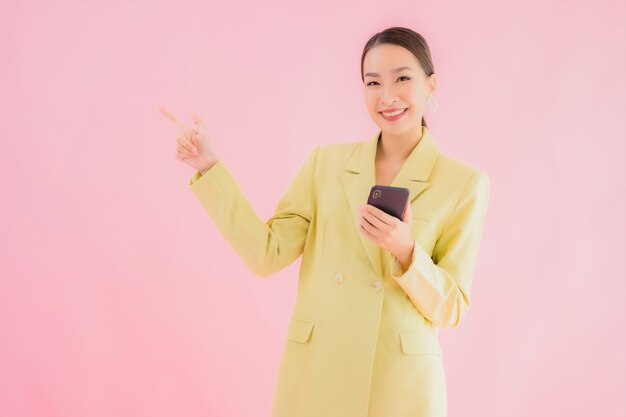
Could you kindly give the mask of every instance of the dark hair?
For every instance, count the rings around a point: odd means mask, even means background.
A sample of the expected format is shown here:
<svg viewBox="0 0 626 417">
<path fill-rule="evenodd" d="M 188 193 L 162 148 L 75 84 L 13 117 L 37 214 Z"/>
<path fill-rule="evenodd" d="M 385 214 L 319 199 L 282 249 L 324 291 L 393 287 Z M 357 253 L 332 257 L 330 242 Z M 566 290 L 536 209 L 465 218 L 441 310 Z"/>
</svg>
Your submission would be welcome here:
<svg viewBox="0 0 626 417">
<path fill-rule="evenodd" d="M 381 32 L 377 33 L 370 38 L 363 49 L 361 61 L 361 77 L 364 81 L 363 66 L 364 58 L 367 52 L 373 47 L 380 44 L 394 44 L 403 47 L 411 52 L 416 57 L 425 73 L 428 76 L 434 73 L 434 69 L 431 57 L 429 46 L 423 36 L 410 29 L 403 27 L 391 27 Z M 424 117 L 422 117 L 422 125 L 427 127 Z"/>
</svg>

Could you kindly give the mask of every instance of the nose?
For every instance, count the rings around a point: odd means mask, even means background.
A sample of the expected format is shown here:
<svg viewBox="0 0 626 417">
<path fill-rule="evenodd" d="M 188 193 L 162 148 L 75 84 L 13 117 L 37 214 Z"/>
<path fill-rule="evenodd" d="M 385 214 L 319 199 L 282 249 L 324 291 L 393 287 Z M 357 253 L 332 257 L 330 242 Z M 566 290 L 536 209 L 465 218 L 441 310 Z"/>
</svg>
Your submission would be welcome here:
<svg viewBox="0 0 626 417">
<path fill-rule="evenodd" d="M 384 87 L 383 90 L 382 97 L 383 103 L 384 103 L 386 107 L 390 107 L 393 102 L 397 100 L 394 88 L 392 87 Z"/>
</svg>

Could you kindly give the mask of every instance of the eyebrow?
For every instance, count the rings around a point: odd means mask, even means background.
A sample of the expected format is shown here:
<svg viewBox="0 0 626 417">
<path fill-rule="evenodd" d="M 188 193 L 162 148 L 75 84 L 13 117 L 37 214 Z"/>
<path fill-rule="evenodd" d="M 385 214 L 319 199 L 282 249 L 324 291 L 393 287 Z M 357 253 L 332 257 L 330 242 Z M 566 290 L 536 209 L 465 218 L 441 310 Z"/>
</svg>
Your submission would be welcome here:
<svg viewBox="0 0 626 417">
<path fill-rule="evenodd" d="M 392 72 L 396 73 L 401 71 L 405 69 L 412 70 L 410 69 L 412 68 L 404 66 L 406 67 L 400 67 L 392 70 Z M 380 75 L 377 73 L 370 72 L 365 74 L 364 77 L 368 76 L 377 77 Z"/>
</svg>

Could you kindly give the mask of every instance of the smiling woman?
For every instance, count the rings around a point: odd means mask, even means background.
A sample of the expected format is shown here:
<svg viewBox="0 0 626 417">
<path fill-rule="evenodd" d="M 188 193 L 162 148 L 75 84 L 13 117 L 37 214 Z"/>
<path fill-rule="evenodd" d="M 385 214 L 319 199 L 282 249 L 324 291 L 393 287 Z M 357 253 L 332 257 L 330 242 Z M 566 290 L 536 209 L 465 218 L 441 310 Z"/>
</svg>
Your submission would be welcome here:
<svg viewBox="0 0 626 417">
<path fill-rule="evenodd" d="M 402 118 L 404 124 L 412 124 L 417 127 L 428 126 L 423 116 L 424 108 L 423 104 L 429 99 L 434 100 L 436 78 L 429 48 L 425 39 L 419 34 L 407 28 L 394 27 L 373 36 L 367 43 L 363 51 L 361 61 L 361 77 L 365 84 L 365 97 L 367 109 L 375 121 L 378 114 L 381 119 L 392 122 Z M 390 100 L 397 98 L 399 102 L 392 109 Z M 410 112 L 406 116 L 399 111 Z M 414 122 L 421 118 L 421 123 Z"/>
<path fill-rule="evenodd" d="M 199 118 L 195 118 L 197 130 L 187 127 L 167 111 L 163 111 L 182 131 L 177 140 L 177 158 L 197 169 L 188 184 L 227 241 L 253 272 L 265 278 L 283 269 L 302 255 L 296 301 L 284 342 L 273 399 L 272 417 L 445 417 L 447 413 L 446 386 L 438 328 L 458 326 L 469 307 L 469 295 L 489 197 L 489 177 L 483 172 L 441 152 L 422 115 L 435 92 L 435 76 L 425 40 L 411 29 L 394 27 L 373 35 L 364 48 L 361 63 L 365 102 L 371 118 L 381 128 L 367 140 L 315 146 L 302 164 L 267 222 L 258 216 L 226 164 L 213 152 L 206 128 Z M 407 188 L 410 194 L 402 221 L 366 203 L 372 186 L 378 184 Z"/>
</svg>

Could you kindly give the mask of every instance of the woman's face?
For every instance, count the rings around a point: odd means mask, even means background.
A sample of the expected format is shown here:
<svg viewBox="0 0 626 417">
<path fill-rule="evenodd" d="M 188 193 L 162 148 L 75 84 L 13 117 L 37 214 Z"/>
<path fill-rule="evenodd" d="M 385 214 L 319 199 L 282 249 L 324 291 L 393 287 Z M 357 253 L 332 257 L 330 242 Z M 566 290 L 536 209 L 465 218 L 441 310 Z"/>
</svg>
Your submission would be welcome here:
<svg viewBox="0 0 626 417">
<path fill-rule="evenodd" d="M 370 116 L 387 136 L 402 137 L 406 135 L 421 134 L 421 121 L 427 99 L 435 93 L 435 74 L 427 77 L 417 59 L 409 50 L 394 44 L 379 44 L 370 49 L 365 55 L 363 64 L 364 82 L 364 93 L 365 103 Z M 407 109 L 404 113 L 394 117 L 387 117 L 381 113 L 391 109 Z M 393 70 L 404 67 L 408 68 L 397 71 Z"/>
</svg>

